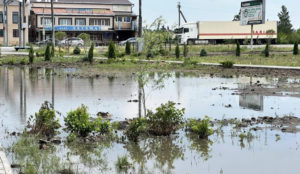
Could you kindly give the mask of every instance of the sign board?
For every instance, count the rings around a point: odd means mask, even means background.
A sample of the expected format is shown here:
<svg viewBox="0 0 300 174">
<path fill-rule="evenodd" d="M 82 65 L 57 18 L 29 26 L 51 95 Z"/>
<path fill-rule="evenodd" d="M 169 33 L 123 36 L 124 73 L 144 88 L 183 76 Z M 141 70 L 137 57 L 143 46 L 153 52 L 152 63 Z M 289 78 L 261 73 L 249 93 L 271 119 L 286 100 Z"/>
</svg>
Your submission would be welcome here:
<svg viewBox="0 0 300 174">
<path fill-rule="evenodd" d="M 54 29 L 56 31 L 102 31 L 101 28 L 101 26 L 55 26 Z M 51 31 L 52 27 L 50 26 L 48 27 L 46 27 L 45 30 L 47 31 Z"/>
<path fill-rule="evenodd" d="M 240 24 L 243 25 L 263 24 L 265 23 L 265 22 L 265 0 L 255 0 L 251 1 L 241 2 L 241 9 Z"/>
</svg>

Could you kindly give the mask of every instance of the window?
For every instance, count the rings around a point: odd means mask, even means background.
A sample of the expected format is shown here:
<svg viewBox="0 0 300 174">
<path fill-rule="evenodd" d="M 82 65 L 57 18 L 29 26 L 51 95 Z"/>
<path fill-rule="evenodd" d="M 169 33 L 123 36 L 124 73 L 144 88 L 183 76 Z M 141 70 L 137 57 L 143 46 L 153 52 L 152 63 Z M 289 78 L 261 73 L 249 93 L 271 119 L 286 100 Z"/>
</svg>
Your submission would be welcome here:
<svg viewBox="0 0 300 174">
<path fill-rule="evenodd" d="M 3 23 L 3 13 L 4 12 L 0 11 L 0 23 Z"/>
<path fill-rule="evenodd" d="M 131 22 L 131 18 L 129 17 L 124 17 L 124 22 L 129 23 Z"/>
<path fill-rule="evenodd" d="M 17 29 L 13 29 L 13 37 L 19 37 L 19 30 Z"/>
<path fill-rule="evenodd" d="M 105 19 L 91 18 L 89 22 L 89 25 L 93 25 L 91 26 L 95 25 L 110 26 L 110 19 Z"/>
<path fill-rule="evenodd" d="M 13 24 L 18 24 L 18 20 L 19 22 L 18 18 L 19 18 L 18 12 L 13 12 L 12 19 L 13 17 L 12 21 L 13 19 Z"/>
<path fill-rule="evenodd" d="M 122 17 L 118 16 L 117 18 L 116 16 L 116 22 L 122 22 Z"/>
<path fill-rule="evenodd" d="M 76 18 L 75 21 L 75 25 L 86 25 L 86 19 L 82 18 Z"/>
<path fill-rule="evenodd" d="M 50 26 L 52 25 L 52 19 L 49 17 L 45 17 L 43 18 L 42 16 L 41 21 L 41 25 Z M 54 23 L 55 23 L 55 22 L 54 21 Z"/>
<path fill-rule="evenodd" d="M 189 28 L 184 28 L 184 33 L 188 33 L 189 32 Z"/>
<path fill-rule="evenodd" d="M 0 37 L 3 37 L 4 33 L 3 34 L 3 29 L 0 29 Z"/>
<path fill-rule="evenodd" d="M 72 25 L 72 19 L 70 18 L 60 18 L 59 21 L 59 25 Z"/>
</svg>

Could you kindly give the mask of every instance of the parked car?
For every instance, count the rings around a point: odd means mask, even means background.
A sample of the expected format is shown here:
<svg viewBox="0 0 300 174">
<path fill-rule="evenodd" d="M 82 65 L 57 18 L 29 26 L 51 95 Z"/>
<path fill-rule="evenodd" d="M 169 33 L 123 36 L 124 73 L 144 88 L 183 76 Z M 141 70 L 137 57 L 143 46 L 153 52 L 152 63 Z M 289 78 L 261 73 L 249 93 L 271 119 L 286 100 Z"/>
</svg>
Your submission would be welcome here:
<svg viewBox="0 0 300 174">
<path fill-rule="evenodd" d="M 43 45 L 51 44 L 52 43 L 52 39 L 50 38 L 47 39 L 42 41 L 36 42 L 36 45 L 40 46 Z M 55 44 L 59 43 L 58 42 L 58 40 L 55 40 Z"/>
<path fill-rule="evenodd" d="M 82 46 L 84 45 L 84 41 L 80 38 L 72 37 L 73 38 L 68 38 L 59 42 L 59 45 L 70 46 Z"/>
<path fill-rule="evenodd" d="M 139 38 L 136 37 L 131 37 L 133 38 L 129 38 L 126 40 L 119 42 L 119 45 L 123 46 L 126 45 L 127 41 L 128 42 L 131 44 L 137 43 L 137 39 Z"/>
</svg>

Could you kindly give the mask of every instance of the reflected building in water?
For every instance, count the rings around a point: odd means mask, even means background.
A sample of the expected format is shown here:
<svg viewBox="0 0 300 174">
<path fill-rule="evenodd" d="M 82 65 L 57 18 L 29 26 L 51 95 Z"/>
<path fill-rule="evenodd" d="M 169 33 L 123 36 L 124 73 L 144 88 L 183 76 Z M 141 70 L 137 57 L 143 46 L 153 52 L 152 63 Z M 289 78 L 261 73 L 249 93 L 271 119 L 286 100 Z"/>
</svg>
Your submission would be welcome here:
<svg viewBox="0 0 300 174">
<path fill-rule="evenodd" d="M 246 94 L 244 95 L 240 95 L 239 98 L 239 106 L 245 108 L 251 109 L 259 111 L 263 111 L 264 107 L 264 102 L 263 104 L 264 98 L 262 95 L 256 94 Z"/>
</svg>

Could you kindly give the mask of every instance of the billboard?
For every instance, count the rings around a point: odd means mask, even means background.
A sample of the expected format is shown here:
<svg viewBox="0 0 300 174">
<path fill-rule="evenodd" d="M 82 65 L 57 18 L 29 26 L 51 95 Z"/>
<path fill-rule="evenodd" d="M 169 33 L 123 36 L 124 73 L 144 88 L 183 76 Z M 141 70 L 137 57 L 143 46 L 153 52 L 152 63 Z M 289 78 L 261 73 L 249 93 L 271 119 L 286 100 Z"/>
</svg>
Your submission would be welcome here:
<svg viewBox="0 0 300 174">
<path fill-rule="evenodd" d="M 265 0 L 255 0 L 251 1 L 241 2 L 241 14 L 240 19 L 241 17 L 240 24 L 243 25 L 262 24 L 266 23 L 265 22 Z"/>
</svg>

